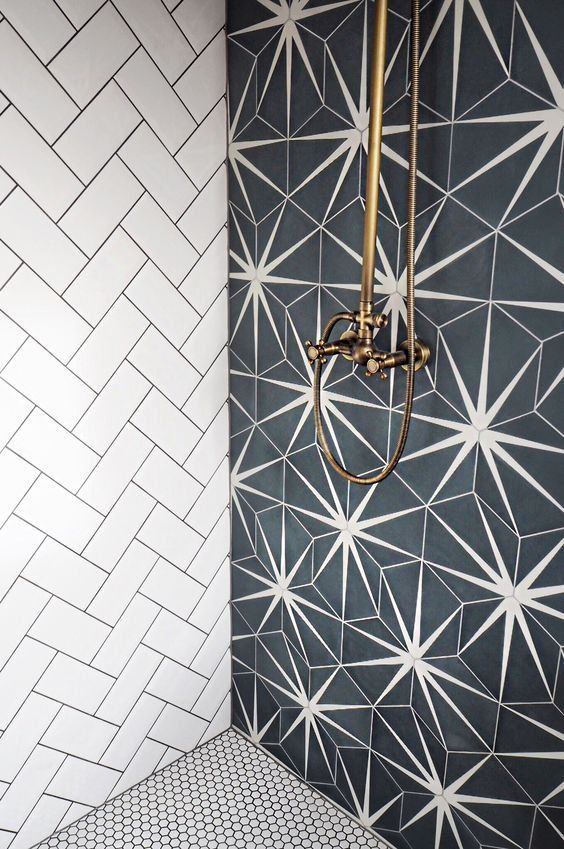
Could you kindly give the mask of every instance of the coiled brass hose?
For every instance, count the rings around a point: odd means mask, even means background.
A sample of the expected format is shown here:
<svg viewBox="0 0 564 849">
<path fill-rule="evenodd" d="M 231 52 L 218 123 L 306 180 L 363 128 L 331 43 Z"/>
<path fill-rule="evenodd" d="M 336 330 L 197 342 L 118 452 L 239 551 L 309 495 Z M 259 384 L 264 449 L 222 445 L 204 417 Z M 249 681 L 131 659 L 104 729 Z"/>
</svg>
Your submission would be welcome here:
<svg viewBox="0 0 564 849">
<path fill-rule="evenodd" d="M 371 476 L 360 476 L 350 472 L 340 464 L 333 454 L 324 429 L 321 402 L 321 380 L 323 365 L 323 357 L 316 358 L 314 365 L 313 396 L 315 425 L 320 445 L 328 461 L 334 470 L 349 481 L 360 485 L 373 485 L 387 478 L 398 464 L 404 449 L 408 435 L 413 403 L 416 364 L 415 337 L 415 253 L 417 164 L 418 160 L 419 74 L 420 0 L 412 0 L 411 13 L 411 48 L 410 53 L 411 79 L 409 146 L 409 162 L 407 208 L 406 269 L 407 285 L 407 339 L 406 384 L 404 408 L 402 422 L 395 449 L 388 463 L 377 473 Z M 354 313 L 339 313 L 324 329 L 320 342 L 327 343 L 332 329 L 337 320 L 354 320 Z M 372 263 L 371 280 L 374 275 L 374 267 Z M 374 109 L 374 97 L 370 109 Z M 374 244 L 377 238 L 374 231 Z"/>
</svg>

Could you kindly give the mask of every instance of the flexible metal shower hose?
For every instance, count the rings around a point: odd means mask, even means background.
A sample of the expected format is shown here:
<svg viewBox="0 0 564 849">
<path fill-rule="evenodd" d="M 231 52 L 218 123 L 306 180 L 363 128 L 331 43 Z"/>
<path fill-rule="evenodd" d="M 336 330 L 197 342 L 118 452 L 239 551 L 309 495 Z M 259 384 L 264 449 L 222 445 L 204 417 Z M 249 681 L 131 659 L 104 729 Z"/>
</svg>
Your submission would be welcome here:
<svg viewBox="0 0 564 849">
<path fill-rule="evenodd" d="M 418 150 L 419 80 L 420 4 L 419 0 L 412 0 L 411 31 L 411 80 L 407 214 L 406 265 L 407 289 L 407 369 L 405 398 L 402 422 L 395 449 L 387 464 L 376 474 L 364 477 L 351 473 L 340 464 L 333 454 L 324 430 L 321 402 L 321 377 L 323 365 L 320 358 L 315 361 L 313 388 L 313 396 L 315 425 L 320 445 L 329 463 L 341 476 L 354 483 L 364 485 L 373 485 L 385 479 L 397 466 L 406 444 L 412 412 L 414 389 L 415 365 L 415 241 L 416 219 L 416 193 Z M 322 339 L 326 341 L 335 322 L 329 322 L 324 331 Z"/>
</svg>

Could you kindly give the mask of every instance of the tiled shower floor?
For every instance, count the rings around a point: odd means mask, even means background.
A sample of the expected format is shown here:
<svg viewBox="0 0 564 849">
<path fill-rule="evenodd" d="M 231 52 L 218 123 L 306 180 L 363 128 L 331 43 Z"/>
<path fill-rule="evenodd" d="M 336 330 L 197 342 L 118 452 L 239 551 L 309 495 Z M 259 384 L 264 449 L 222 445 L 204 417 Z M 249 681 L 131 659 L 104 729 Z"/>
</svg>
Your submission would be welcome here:
<svg viewBox="0 0 564 849">
<path fill-rule="evenodd" d="M 182 758 L 39 845 L 38 849 L 96 849 L 101 846 L 110 849 L 158 849 L 165 846 L 180 849 L 222 849 L 229 847 L 248 849 L 359 849 L 387 849 L 386 845 L 362 829 L 317 793 L 310 789 L 236 732 L 230 730 Z"/>
</svg>

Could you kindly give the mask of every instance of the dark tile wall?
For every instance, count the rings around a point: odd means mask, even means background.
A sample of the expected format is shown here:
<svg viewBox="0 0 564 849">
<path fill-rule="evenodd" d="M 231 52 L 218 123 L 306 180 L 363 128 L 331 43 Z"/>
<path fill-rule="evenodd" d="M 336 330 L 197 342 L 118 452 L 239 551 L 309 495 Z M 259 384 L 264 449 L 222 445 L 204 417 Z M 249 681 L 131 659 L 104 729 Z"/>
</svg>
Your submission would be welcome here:
<svg viewBox="0 0 564 849">
<path fill-rule="evenodd" d="M 562 519 L 562 286 L 564 281 L 563 136 L 564 6 L 560 0 L 434 0 L 422 4 L 421 149 L 418 211 L 417 331 L 434 349 L 429 369 L 417 377 L 417 397 L 407 450 L 396 474 L 374 490 L 349 486 L 329 470 L 315 443 L 310 372 L 302 345 L 336 309 L 355 307 L 360 276 L 367 111 L 366 72 L 374 3 L 363 0 L 231 0 L 229 70 L 231 105 L 231 247 L 234 696 L 234 723 L 305 779 L 400 849 L 558 849 L 564 834 L 563 760 L 564 638 Z M 382 195 L 376 290 L 377 305 L 391 317 L 381 348 L 404 339 L 405 243 L 410 14 L 408 0 L 390 0 Z M 393 444 L 402 412 L 403 373 L 382 384 L 334 360 L 325 370 L 324 398 L 338 452 L 358 472 L 379 468 Z"/>
</svg>

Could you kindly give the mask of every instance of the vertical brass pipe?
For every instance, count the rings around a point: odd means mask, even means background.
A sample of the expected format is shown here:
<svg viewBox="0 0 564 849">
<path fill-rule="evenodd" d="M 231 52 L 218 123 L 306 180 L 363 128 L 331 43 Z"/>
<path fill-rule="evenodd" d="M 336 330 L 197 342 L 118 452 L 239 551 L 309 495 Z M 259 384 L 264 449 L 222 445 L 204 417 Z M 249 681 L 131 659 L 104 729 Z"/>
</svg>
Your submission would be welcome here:
<svg viewBox="0 0 564 849">
<path fill-rule="evenodd" d="M 379 185 L 381 165 L 381 151 L 383 120 L 388 0 L 375 0 L 374 37 L 371 65 L 371 98 L 366 186 L 366 201 L 364 223 L 363 252 L 363 262 L 361 283 L 359 335 L 362 340 L 368 343 L 372 341 L 372 324 L 371 320 L 373 305 L 374 275 L 375 271 L 379 197 Z"/>
</svg>

